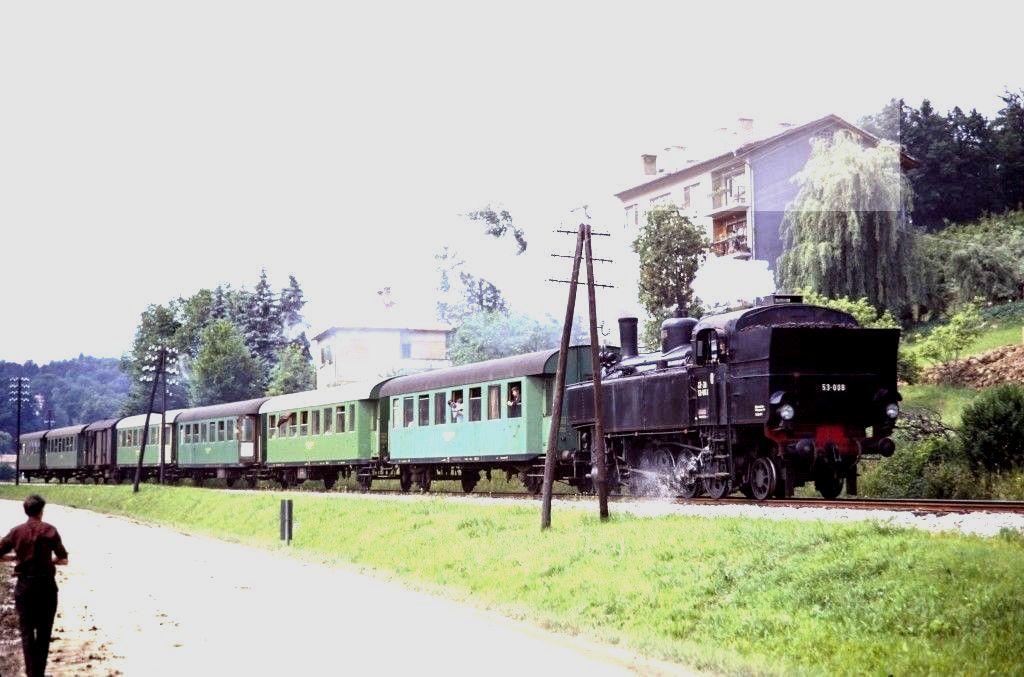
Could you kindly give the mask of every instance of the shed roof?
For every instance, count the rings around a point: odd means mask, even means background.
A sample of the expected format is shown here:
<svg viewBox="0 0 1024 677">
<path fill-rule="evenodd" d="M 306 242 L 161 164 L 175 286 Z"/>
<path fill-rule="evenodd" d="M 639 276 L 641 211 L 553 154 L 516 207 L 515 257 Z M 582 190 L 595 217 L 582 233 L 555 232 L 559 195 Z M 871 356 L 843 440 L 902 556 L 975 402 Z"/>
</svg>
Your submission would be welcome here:
<svg viewBox="0 0 1024 677">
<path fill-rule="evenodd" d="M 386 396 L 430 390 L 516 377 L 552 373 L 556 370 L 558 349 L 549 349 L 520 355 L 490 360 L 472 364 L 440 369 L 392 379 L 381 387 L 380 396 Z"/>
<path fill-rule="evenodd" d="M 263 397 L 247 400 L 206 406 L 183 410 L 177 415 L 177 422 L 182 423 L 186 422 L 235 416 L 252 415 L 259 414 L 260 406 L 270 398 Z"/>
<path fill-rule="evenodd" d="M 266 400 L 259 409 L 260 413 L 276 412 L 309 407 L 377 398 L 382 382 L 370 384 L 366 383 L 356 383 L 272 397 Z"/>
</svg>

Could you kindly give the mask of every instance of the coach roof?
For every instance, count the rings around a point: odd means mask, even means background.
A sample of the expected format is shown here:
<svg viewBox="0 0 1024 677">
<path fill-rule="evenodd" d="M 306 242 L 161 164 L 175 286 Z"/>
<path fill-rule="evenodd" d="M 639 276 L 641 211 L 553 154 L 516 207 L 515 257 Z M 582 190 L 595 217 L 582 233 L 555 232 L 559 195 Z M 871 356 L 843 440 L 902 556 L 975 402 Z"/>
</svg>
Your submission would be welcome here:
<svg viewBox="0 0 1024 677">
<path fill-rule="evenodd" d="M 75 425 L 71 426 L 67 426 L 50 430 L 46 432 L 47 438 L 71 435 L 76 435 L 84 431 L 87 426 L 85 425 Z"/>
<path fill-rule="evenodd" d="M 558 349 L 550 349 L 530 353 L 448 368 L 434 370 L 417 374 L 395 378 L 387 382 L 380 390 L 380 396 L 386 396 L 426 391 L 502 379 L 553 373 L 557 365 Z"/>
<path fill-rule="evenodd" d="M 122 419 L 118 418 L 111 419 L 108 419 L 92 422 L 85 427 L 85 431 L 90 432 L 108 430 L 114 427 Z"/>
<path fill-rule="evenodd" d="M 382 382 L 373 384 L 363 383 L 356 383 L 272 397 L 267 400 L 260 408 L 260 413 L 270 413 L 354 401 L 376 399 Z"/>
<path fill-rule="evenodd" d="M 182 410 L 178 415 L 176 421 L 180 423 L 203 420 L 250 415 L 257 415 L 260 410 L 260 406 L 270 398 L 264 397 L 247 400 L 206 406 Z"/>
</svg>

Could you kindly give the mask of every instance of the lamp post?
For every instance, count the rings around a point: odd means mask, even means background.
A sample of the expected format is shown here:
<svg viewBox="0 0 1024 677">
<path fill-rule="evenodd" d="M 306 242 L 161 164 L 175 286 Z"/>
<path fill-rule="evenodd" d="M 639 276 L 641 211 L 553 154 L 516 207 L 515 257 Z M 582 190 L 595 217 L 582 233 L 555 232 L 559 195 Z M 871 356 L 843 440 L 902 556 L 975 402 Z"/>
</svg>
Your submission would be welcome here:
<svg viewBox="0 0 1024 677">
<path fill-rule="evenodd" d="M 15 448 L 16 456 L 15 479 L 15 485 L 19 485 L 20 475 L 20 444 L 21 422 L 22 405 L 29 403 L 29 396 L 28 392 L 29 384 L 29 379 L 26 377 L 10 377 L 9 393 L 10 402 L 16 404 L 16 429 Z"/>
<path fill-rule="evenodd" d="M 146 362 L 142 367 L 143 374 L 140 380 L 147 383 L 152 381 L 152 387 L 143 430 L 139 455 L 133 487 L 133 493 L 137 493 L 141 482 L 144 454 L 147 443 L 150 424 L 150 418 L 154 403 L 157 386 L 164 375 L 168 360 L 176 358 L 177 352 L 172 348 L 163 344 L 151 344 L 147 349 Z M 165 381 L 164 410 L 161 416 L 161 427 L 157 442 L 161 483 L 163 479 L 163 431 L 166 409 L 166 385 Z"/>
</svg>

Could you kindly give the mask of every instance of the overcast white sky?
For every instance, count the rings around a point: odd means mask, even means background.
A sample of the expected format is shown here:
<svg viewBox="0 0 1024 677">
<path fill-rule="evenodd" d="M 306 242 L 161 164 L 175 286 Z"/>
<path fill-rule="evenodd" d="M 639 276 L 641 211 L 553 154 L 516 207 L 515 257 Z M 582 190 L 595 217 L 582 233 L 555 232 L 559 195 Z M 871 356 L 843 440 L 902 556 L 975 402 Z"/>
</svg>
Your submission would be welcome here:
<svg viewBox="0 0 1024 677">
<path fill-rule="evenodd" d="M 219 283 L 251 284 L 265 266 L 278 287 L 294 273 L 308 294 L 306 314 L 313 329 L 346 321 L 378 288 L 390 284 L 407 304 L 431 305 L 426 292 L 436 286 L 433 255 L 444 243 L 459 246 L 505 286 L 515 308 L 561 314 L 565 290 L 544 284 L 552 230 L 578 204 L 590 203 L 597 227 L 620 225 L 620 207 L 612 195 L 638 174 L 639 154 L 676 144 L 741 117 L 800 123 L 832 111 L 853 121 L 900 95 L 916 105 L 927 95 L 941 111 L 958 104 L 994 114 L 1004 87 L 1022 88 L 1019 30 L 1024 11 L 1010 3 L 798 3 L 431 3 L 244 2 L 180 0 L 172 3 L 118 2 L 0 3 L 0 287 L 3 291 L 0 359 L 43 362 L 85 354 L 116 357 L 129 348 L 139 313 L 148 305 Z M 503 203 L 526 230 L 531 243 L 527 261 L 494 254 L 457 215 L 489 203 Z"/>
</svg>

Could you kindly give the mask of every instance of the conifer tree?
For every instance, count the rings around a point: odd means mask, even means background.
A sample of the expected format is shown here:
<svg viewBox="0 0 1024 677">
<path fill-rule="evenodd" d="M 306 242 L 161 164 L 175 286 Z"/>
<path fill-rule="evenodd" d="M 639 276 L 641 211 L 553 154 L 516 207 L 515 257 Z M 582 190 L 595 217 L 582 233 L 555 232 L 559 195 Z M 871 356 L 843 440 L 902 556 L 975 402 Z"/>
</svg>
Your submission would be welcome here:
<svg viewBox="0 0 1024 677">
<path fill-rule="evenodd" d="M 202 331 L 198 353 L 192 365 L 191 392 L 190 402 L 193 407 L 241 400 L 257 397 L 263 390 L 260 364 L 250 353 L 239 330 L 229 321 L 222 319 L 213 322 Z"/>
</svg>

